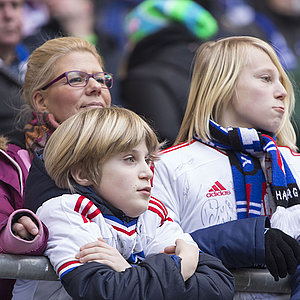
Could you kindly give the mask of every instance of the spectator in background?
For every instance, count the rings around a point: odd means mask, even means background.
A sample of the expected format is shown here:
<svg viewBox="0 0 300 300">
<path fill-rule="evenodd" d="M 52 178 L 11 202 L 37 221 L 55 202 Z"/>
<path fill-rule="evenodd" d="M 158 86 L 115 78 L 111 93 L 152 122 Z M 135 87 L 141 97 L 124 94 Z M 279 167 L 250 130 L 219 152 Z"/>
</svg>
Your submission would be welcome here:
<svg viewBox="0 0 300 300">
<path fill-rule="evenodd" d="M 94 0 L 96 10 L 97 10 L 96 26 L 107 34 L 110 35 L 117 45 L 118 49 L 122 54 L 126 46 L 127 40 L 126 34 L 123 29 L 123 23 L 127 14 L 135 7 L 139 4 L 145 0 L 102 0 L 100 1 Z"/>
<path fill-rule="evenodd" d="M 115 104 L 123 105 L 119 90 L 119 70 L 125 55 L 126 51 L 127 37 L 123 26 L 126 15 L 135 7 L 144 0 L 105 0 L 97 1 L 99 0 L 94 0 L 95 7 L 97 12 L 96 15 L 96 28 L 97 28 L 106 34 L 110 36 L 116 48 L 113 63 L 115 64 L 110 68 L 114 74 L 114 79 L 116 91 L 113 95 L 113 100 Z"/>
<path fill-rule="evenodd" d="M 49 18 L 49 14 L 48 9 L 44 2 L 45 1 L 35 0 L 25 0 L 24 4 L 23 13 L 23 37 L 26 37 L 33 34 L 42 26 L 47 22 Z"/>
<path fill-rule="evenodd" d="M 23 0 L 0 0 L 0 99 L 1 103 L 0 118 L 0 134 L 9 138 L 10 142 L 14 143 L 22 147 L 24 146 L 24 136 L 23 132 L 16 129 L 16 118 L 23 103 L 20 93 L 22 86 L 23 79 L 26 69 L 26 61 L 29 53 L 27 48 L 22 42 L 22 26 L 23 4 Z"/>
<path fill-rule="evenodd" d="M 106 69 L 113 73 L 116 73 L 118 67 L 115 62 L 117 61 L 118 57 L 116 49 L 116 46 L 110 36 L 103 33 L 101 29 L 97 29 L 95 25 L 95 13 L 93 0 L 76 0 L 76 4 L 74 0 L 44 0 L 48 8 L 50 17 L 48 22 L 38 29 L 36 33 L 26 38 L 25 41 L 31 51 L 43 44 L 46 41 L 58 37 L 70 36 L 81 37 L 85 39 L 95 46 L 102 57 L 104 61 L 105 70 Z M 112 98 L 118 100 L 118 84 L 115 80 L 114 85 L 114 89 L 112 92 Z"/>
<path fill-rule="evenodd" d="M 168 0 L 164 1 L 156 0 L 146 0 L 131 11 L 126 18 L 125 29 L 132 47 L 129 51 L 121 74 L 120 89 L 120 94 L 123 105 L 146 117 L 157 132 L 160 140 L 167 140 L 168 145 L 173 143 L 178 132 L 184 113 L 189 90 L 192 61 L 196 50 L 202 41 L 212 37 L 217 31 L 217 23 L 210 13 L 194 1 Z"/>
</svg>

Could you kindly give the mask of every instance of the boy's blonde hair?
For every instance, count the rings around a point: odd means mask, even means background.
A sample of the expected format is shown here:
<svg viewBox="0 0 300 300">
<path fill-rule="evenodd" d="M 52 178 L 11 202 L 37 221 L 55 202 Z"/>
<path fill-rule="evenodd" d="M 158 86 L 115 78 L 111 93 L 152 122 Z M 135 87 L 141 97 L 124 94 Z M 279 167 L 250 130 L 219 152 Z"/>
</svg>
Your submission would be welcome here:
<svg viewBox="0 0 300 300">
<path fill-rule="evenodd" d="M 33 94 L 54 79 L 57 62 L 59 59 L 73 52 L 89 52 L 96 58 L 102 68 L 103 68 L 103 62 L 95 47 L 83 38 L 77 37 L 63 37 L 49 40 L 33 51 L 29 58 L 23 88 L 23 94 L 26 104 L 29 105 L 30 109 L 34 111 L 35 109 L 33 102 Z"/>
<path fill-rule="evenodd" d="M 88 175 L 93 184 L 99 184 L 101 177 L 101 165 L 113 155 L 130 150 L 139 144 L 140 142 L 145 141 L 150 156 L 155 157 L 159 149 L 160 145 L 156 135 L 147 123 L 135 113 L 125 108 L 112 107 L 108 108 L 97 108 L 80 112 L 69 118 L 60 125 L 51 136 L 46 145 L 43 156 L 46 170 L 50 176 L 60 188 L 69 189 L 73 192 L 70 169 L 74 167 L 81 167 Z"/>
<path fill-rule="evenodd" d="M 279 129 L 275 132 L 278 144 L 290 147 L 293 150 L 297 150 L 295 132 L 290 120 L 294 107 L 295 101 L 293 88 L 291 82 L 283 68 L 275 51 L 269 44 L 255 37 L 243 36 L 234 36 L 214 41 L 210 41 L 203 44 L 198 49 L 195 61 L 187 107 L 181 127 L 175 142 L 175 145 L 183 142 L 190 141 L 195 133 L 202 139 L 206 141 L 210 139 L 209 120 L 211 119 L 218 123 L 225 109 L 229 105 L 235 91 L 238 79 L 241 72 L 247 62 L 248 52 L 250 47 L 254 47 L 263 51 L 268 55 L 280 74 L 283 85 L 287 92 L 285 100 L 285 112 Z"/>
</svg>

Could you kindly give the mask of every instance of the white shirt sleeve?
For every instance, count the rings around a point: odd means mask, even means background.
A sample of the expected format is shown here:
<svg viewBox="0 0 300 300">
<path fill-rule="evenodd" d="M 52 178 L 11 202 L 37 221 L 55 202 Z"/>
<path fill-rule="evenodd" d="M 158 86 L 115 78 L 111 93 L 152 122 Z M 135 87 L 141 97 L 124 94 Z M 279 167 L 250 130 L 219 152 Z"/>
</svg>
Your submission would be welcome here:
<svg viewBox="0 0 300 300">
<path fill-rule="evenodd" d="M 161 158 L 162 159 L 156 162 L 155 163 L 153 182 L 153 187 L 151 191 L 151 195 L 155 198 L 160 200 L 167 207 L 170 217 L 177 223 L 181 224 L 181 214 L 182 210 L 180 204 L 186 202 L 180 197 L 183 197 L 184 190 L 184 186 L 178 186 L 179 182 L 175 179 L 176 175 L 171 166 Z"/>
<path fill-rule="evenodd" d="M 166 207 L 159 201 L 155 199 L 151 198 L 148 209 L 140 218 L 141 226 L 141 230 L 140 235 L 142 240 L 144 251 L 146 256 L 150 254 L 156 254 L 164 251 L 165 246 L 175 245 L 176 239 L 182 239 L 188 243 L 198 246 L 196 244 L 188 233 L 184 233 L 180 226 L 170 218 Z"/>
<path fill-rule="evenodd" d="M 77 201 L 81 195 L 63 195 L 52 199 L 51 199 L 43 204 L 37 211 L 37 215 L 40 219 L 49 228 L 49 238 L 46 250 L 44 255 L 48 256 L 55 270 L 60 277 L 65 273 L 76 267 L 82 265 L 75 258 L 76 253 L 78 253 L 81 246 L 94 241 L 99 237 L 103 237 L 99 227 L 96 223 L 91 221 L 86 217 L 87 213 L 86 211 L 82 215 L 82 208 Z M 95 210 L 95 205 L 90 208 Z M 89 201 L 86 197 L 84 201 Z"/>
</svg>

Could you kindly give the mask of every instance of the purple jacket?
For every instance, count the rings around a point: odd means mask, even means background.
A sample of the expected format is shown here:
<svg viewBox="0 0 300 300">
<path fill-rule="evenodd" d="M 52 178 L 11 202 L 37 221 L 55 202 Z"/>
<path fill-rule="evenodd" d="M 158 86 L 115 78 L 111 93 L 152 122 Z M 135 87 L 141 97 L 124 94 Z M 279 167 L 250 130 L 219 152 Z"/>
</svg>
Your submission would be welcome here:
<svg viewBox="0 0 300 300">
<path fill-rule="evenodd" d="M 34 213 L 29 210 L 23 208 L 24 199 L 23 199 L 25 183 L 31 162 L 27 151 L 13 144 L 8 144 L 8 149 L 5 151 L 0 149 L 0 253 L 38 255 L 42 254 L 46 246 L 48 237 L 48 231 L 45 225 L 40 222 Z M 12 223 L 23 215 L 27 215 L 33 219 L 39 227 L 39 231 L 33 240 L 29 241 L 20 238 L 14 235 L 12 231 Z M 0 279 L 0 292 L 2 300 L 11 299 L 11 291 L 15 280 Z"/>
</svg>

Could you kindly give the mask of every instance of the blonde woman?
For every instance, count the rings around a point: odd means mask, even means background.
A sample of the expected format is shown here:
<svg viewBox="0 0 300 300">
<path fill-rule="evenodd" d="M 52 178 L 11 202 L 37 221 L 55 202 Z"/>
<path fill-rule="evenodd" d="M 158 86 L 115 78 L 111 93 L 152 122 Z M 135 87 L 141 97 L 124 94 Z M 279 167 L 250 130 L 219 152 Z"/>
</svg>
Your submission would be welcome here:
<svg viewBox="0 0 300 300">
<path fill-rule="evenodd" d="M 49 258 L 63 285 L 73 299 L 170 299 L 231 299 L 233 295 L 233 280 L 230 274 L 217 259 L 199 251 L 189 234 L 183 233 L 179 225 L 172 221 L 162 203 L 150 197 L 152 172 L 150 168 L 151 161 L 155 158 L 159 147 L 157 137 L 147 123 L 134 113 L 123 108 L 102 108 L 81 112 L 63 122 L 50 138 L 43 154 L 46 170 L 59 187 L 68 191 L 62 195 L 45 201 L 37 212 L 38 217 L 47 225 L 50 235 L 45 253 Z M 48 299 L 49 295 L 66 299 L 59 288 L 52 289 L 52 283 L 31 281 L 25 283 L 25 287 L 17 282 L 14 292 L 14 299 Z M 142 218 L 147 214 L 147 224 Z"/>
<path fill-rule="evenodd" d="M 195 63 L 186 112 L 174 146 L 162 152 L 161 160 L 155 163 L 153 196 L 163 202 L 170 211 L 171 217 L 182 226 L 183 230 L 191 233 L 199 248 L 219 257 L 226 266 L 233 268 L 248 267 L 265 264 L 276 280 L 290 274 L 294 274 L 300 261 L 300 247 L 296 240 L 300 234 L 299 211 L 300 157 L 297 153 L 295 133 L 290 120 L 294 105 L 294 95 L 291 82 L 283 69 L 275 52 L 269 44 L 257 38 L 244 36 L 235 36 L 205 43 L 198 50 Z M 257 299 L 268 299 L 268 295 L 256 295 Z"/>
</svg>

